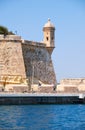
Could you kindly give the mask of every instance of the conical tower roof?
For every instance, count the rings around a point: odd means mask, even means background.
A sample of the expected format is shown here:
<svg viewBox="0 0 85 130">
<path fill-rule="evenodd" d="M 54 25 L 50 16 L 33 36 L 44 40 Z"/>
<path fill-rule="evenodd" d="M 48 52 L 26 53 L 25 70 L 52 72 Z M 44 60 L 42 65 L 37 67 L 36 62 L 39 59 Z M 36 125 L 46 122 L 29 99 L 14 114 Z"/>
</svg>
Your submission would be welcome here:
<svg viewBox="0 0 85 130">
<path fill-rule="evenodd" d="M 49 28 L 47 27 L 54 28 L 56 27 L 52 24 L 50 19 L 48 19 L 48 21 L 44 26 L 44 28 Z"/>
</svg>

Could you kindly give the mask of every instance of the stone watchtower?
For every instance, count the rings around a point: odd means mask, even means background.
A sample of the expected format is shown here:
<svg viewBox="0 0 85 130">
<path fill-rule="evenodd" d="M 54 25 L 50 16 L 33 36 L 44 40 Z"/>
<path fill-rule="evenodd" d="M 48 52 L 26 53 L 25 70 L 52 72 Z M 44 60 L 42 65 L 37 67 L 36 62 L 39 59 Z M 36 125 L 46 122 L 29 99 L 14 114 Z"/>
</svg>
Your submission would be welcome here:
<svg viewBox="0 0 85 130">
<path fill-rule="evenodd" d="M 52 53 L 53 50 L 55 46 L 54 44 L 55 40 L 55 28 L 53 24 L 51 23 L 50 19 L 47 20 L 49 21 L 45 24 L 43 28 L 44 36 L 43 42 L 45 43 L 47 48 L 50 53 Z"/>
</svg>

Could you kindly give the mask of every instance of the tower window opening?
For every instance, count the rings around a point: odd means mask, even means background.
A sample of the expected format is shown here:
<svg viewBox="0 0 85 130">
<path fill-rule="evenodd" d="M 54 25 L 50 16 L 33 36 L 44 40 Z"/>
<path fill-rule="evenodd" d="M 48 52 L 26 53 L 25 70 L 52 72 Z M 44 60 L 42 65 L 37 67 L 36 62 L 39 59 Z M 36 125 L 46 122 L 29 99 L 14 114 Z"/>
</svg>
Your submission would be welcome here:
<svg viewBox="0 0 85 130">
<path fill-rule="evenodd" d="M 46 38 L 47 42 L 49 39 L 47 36 Z"/>
<path fill-rule="evenodd" d="M 52 37 L 52 40 L 54 40 L 54 37 Z"/>
</svg>

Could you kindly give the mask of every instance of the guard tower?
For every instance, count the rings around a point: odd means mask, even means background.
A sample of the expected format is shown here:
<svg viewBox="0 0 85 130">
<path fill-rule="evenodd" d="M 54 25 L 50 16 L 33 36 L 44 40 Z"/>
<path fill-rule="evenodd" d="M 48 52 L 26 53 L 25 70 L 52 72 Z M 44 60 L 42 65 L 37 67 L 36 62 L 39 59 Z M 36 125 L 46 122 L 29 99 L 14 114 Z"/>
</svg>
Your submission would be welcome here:
<svg viewBox="0 0 85 130">
<path fill-rule="evenodd" d="M 55 28 L 53 24 L 51 22 L 49 18 L 48 21 L 44 26 L 43 29 L 44 37 L 43 41 L 46 45 L 47 49 L 48 49 L 49 53 L 53 53 L 52 52 L 55 46 L 54 41 L 55 43 Z"/>
</svg>

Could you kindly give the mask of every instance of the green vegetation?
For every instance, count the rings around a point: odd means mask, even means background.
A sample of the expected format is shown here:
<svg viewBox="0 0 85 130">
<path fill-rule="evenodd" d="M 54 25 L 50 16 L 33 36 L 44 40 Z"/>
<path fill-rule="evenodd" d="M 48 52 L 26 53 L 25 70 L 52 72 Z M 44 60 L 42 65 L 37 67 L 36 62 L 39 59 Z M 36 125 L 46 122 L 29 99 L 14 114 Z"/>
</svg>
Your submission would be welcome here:
<svg viewBox="0 0 85 130">
<path fill-rule="evenodd" d="M 0 26 L 0 34 L 9 35 L 14 35 L 14 33 L 12 31 L 8 31 L 8 28 L 4 27 L 5 26 Z"/>
</svg>

